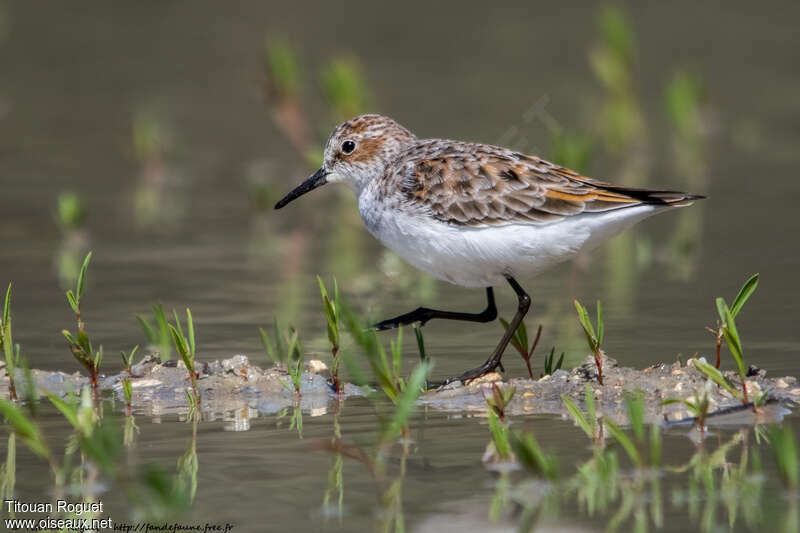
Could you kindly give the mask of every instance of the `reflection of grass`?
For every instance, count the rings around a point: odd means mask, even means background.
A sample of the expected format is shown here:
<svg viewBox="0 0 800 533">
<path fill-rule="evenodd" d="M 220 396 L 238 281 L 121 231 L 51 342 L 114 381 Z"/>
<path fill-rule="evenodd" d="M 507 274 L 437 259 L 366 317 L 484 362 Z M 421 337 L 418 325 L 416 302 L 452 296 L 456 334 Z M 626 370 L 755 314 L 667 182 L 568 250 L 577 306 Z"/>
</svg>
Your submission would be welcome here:
<svg viewBox="0 0 800 533">
<path fill-rule="evenodd" d="M 769 444 L 774 456 L 781 480 L 788 491 L 796 491 L 800 486 L 800 466 L 794 434 L 791 428 L 787 426 L 782 427 L 774 426 L 769 428 L 767 435 L 769 440 Z"/>
</svg>

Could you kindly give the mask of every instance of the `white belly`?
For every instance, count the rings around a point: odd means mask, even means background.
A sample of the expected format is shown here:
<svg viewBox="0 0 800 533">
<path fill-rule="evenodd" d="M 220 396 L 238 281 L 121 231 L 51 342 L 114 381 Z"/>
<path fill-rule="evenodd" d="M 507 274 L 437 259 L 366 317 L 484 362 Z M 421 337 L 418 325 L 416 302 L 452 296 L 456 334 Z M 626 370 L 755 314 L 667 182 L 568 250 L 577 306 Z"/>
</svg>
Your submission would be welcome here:
<svg viewBox="0 0 800 533">
<path fill-rule="evenodd" d="M 409 213 L 370 202 L 359 201 L 359 209 L 367 229 L 382 243 L 415 267 L 437 278 L 465 287 L 487 287 L 503 282 L 506 275 L 524 279 L 538 274 L 557 264 L 573 257 L 581 250 L 592 248 L 636 222 L 666 208 L 646 205 L 595 214 L 583 214 L 545 225 L 519 224 L 501 226 L 471 227 L 446 224 L 421 214 Z"/>
</svg>

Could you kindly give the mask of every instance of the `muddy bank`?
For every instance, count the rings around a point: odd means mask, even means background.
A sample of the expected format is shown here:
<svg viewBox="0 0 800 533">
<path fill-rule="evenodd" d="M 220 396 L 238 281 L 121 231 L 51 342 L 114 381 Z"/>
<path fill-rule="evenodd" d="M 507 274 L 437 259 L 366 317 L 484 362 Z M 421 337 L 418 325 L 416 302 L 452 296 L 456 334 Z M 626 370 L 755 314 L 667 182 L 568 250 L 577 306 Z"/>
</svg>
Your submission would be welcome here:
<svg viewBox="0 0 800 533">
<path fill-rule="evenodd" d="M 627 423 L 623 392 L 639 389 L 644 392 L 646 421 L 673 424 L 687 421 L 691 417 L 681 404 L 661 405 L 666 398 L 689 398 L 705 387 L 706 378 L 690 364 L 658 364 L 642 370 L 619 366 L 613 359 L 607 357 L 604 368 L 604 386 L 597 384 L 595 363 L 589 356 L 583 364 L 569 371 L 561 370 L 537 380 L 514 378 L 503 382 L 499 374 L 487 375 L 464 386 L 458 382 L 423 395 L 419 403 L 441 411 L 480 416 L 486 413 L 485 396 L 491 393 L 492 382 L 515 387 L 516 393 L 506 412 L 511 415 L 536 414 L 566 414 L 560 395 L 568 395 L 579 405 L 583 404 L 585 384 L 589 383 L 593 388 L 598 412 L 620 424 Z M 298 407 L 311 416 L 324 414 L 337 399 L 328 381 L 326 366 L 318 362 L 310 363 L 303 374 L 300 399 L 286 387 L 290 377 L 283 371 L 275 367 L 264 369 L 251 364 L 246 356 L 238 355 L 225 360 L 202 363 L 198 387 L 202 394 L 201 408 L 205 418 L 230 417 L 234 424 L 246 429 L 246 421 L 261 414 L 275 414 L 288 407 Z M 185 392 L 188 386 L 187 373 L 182 361 L 163 363 L 149 356 L 132 368 L 131 382 L 133 391 L 132 406 L 136 413 L 154 417 L 185 414 L 188 408 Z M 710 411 L 729 414 L 711 417 L 708 423 L 741 425 L 778 420 L 800 401 L 800 385 L 794 377 L 769 378 L 762 369 L 751 366 L 747 384 L 752 398 L 766 391 L 770 403 L 759 414 L 737 408 L 739 401 L 722 388 L 715 386 L 710 389 Z M 45 390 L 61 395 L 88 385 L 88 379 L 78 372 L 71 374 L 33 370 L 32 375 L 38 392 Z M 102 377 L 98 385 L 104 393 L 121 402 L 123 373 Z M 344 390 L 344 399 L 365 394 L 360 387 L 347 383 Z M 0 395 L 8 395 L 8 378 L 5 374 L 0 381 Z M 724 373 L 739 388 L 739 376 L 732 372 Z M 18 390 L 24 386 L 24 375 L 18 372 Z"/>
</svg>

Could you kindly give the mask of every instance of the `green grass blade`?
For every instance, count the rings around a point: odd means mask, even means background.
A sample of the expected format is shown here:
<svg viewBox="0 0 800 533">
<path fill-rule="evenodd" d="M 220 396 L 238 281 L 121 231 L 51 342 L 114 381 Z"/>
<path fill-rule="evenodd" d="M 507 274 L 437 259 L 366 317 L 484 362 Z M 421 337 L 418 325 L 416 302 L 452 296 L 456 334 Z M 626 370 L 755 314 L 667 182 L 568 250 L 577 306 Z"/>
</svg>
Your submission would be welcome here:
<svg viewBox="0 0 800 533">
<path fill-rule="evenodd" d="M 80 302 L 84 291 L 86 278 L 86 274 L 92 255 L 91 250 L 86 256 L 80 269 L 76 285 L 76 301 Z"/>
<path fill-rule="evenodd" d="M 597 338 L 586 309 L 580 304 L 578 300 L 574 300 L 574 304 L 578 314 L 579 320 L 582 326 L 591 350 L 594 351 L 597 345 Z"/>
<path fill-rule="evenodd" d="M 146 318 L 142 315 L 136 315 L 136 318 L 140 325 L 148 341 L 149 342 L 154 345 L 158 344 L 159 339 L 158 339 L 153 328 Z"/>
<path fill-rule="evenodd" d="M 715 301 L 720 319 L 724 323 L 725 321 L 726 311 L 728 307 L 723 297 L 717 297 Z"/>
<path fill-rule="evenodd" d="M 66 291 L 66 297 L 70 306 L 72 309 L 76 314 L 80 312 L 79 309 L 78 303 L 75 298 L 73 291 L 70 289 Z"/>
<path fill-rule="evenodd" d="M 746 377 L 747 371 L 745 366 L 742 347 L 739 335 L 737 330 L 732 312 L 728 309 L 726 309 L 724 334 L 729 350 L 735 359 L 740 377 L 743 381 Z"/>
<path fill-rule="evenodd" d="M 420 395 L 432 365 L 430 361 L 420 362 L 414 370 L 408 380 L 406 387 L 398 397 L 396 403 L 394 413 L 388 425 L 384 434 L 384 439 L 390 439 L 400 435 L 402 429 L 406 424 L 409 417 L 413 412 L 416 406 L 416 402 Z"/>
<path fill-rule="evenodd" d="M 723 387 L 737 399 L 741 399 L 740 392 L 726 379 L 722 373 L 713 366 L 705 362 L 698 359 L 693 360 L 694 367 L 704 374 L 715 383 Z"/>
<path fill-rule="evenodd" d="M 515 335 L 522 349 L 527 355 L 528 345 L 528 339 L 527 330 L 524 322 L 520 322 L 520 323 L 515 333 Z"/>
<path fill-rule="evenodd" d="M 598 299 L 596 306 L 597 314 L 597 342 L 598 346 L 602 344 L 604 336 L 604 323 L 601 303 Z"/>
<path fill-rule="evenodd" d="M 180 335 L 181 338 L 185 340 L 185 336 L 182 327 L 181 321 L 176 311 L 173 308 L 173 316 L 175 323 L 175 327 Z M 188 350 L 188 345 L 184 342 L 184 344 L 187 348 Z"/>
<path fill-rule="evenodd" d="M 188 360 L 188 346 L 186 345 L 186 341 L 181 332 L 177 329 L 171 324 L 168 324 L 176 348 L 188 368 L 191 364 L 187 363 Z"/>
<path fill-rule="evenodd" d="M 2 321 L 2 325 L 8 324 L 10 319 L 10 301 L 12 289 L 12 283 L 10 282 L 8 286 L 5 294 L 3 310 Z"/>
<path fill-rule="evenodd" d="M 190 309 L 188 308 L 186 309 L 187 319 L 187 330 L 189 334 L 189 346 L 193 358 L 196 354 L 195 332 L 192 315 Z"/>
<path fill-rule="evenodd" d="M 733 302 L 730 309 L 731 314 L 735 319 L 742 307 L 757 288 L 760 274 L 756 273 L 747 280 L 740 290 Z"/>
<path fill-rule="evenodd" d="M 259 327 L 258 329 L 260 334 L 262 344 L 269 358 L 273 363 L 273 364 L 277 364 L 279 361 L 275 352 L 275 349 L 266 332 L 263 328 Z"/>
<path fill-rule="evenodd" d="M 0 412 L 13 430 L 33 452 L 41 457 L 46 459 L 50 457 L 50 453 L 42 437 L 40 430 L 33 422 L 28 419 L 19 407 L 12 402 L 4 399 L 0 399 Z"/>
<path fill-rule="evenodd" d="M 74 397 L 68 402 L 49 391 L 45 390 L 44 392 L 50 401 L 56 408 L 75 429 L 80 429 L 81 427 L 78 418 L 78 405 Z"/>
</svg>

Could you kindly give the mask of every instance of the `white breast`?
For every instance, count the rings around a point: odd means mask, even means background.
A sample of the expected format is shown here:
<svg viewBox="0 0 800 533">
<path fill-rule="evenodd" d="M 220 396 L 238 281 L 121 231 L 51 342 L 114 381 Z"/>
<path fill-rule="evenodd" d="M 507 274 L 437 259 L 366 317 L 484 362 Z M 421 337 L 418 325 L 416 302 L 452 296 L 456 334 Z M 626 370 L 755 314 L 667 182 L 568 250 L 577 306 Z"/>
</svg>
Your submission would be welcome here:
<svg viewBox="0 0 800 533">
<path fill-rule="evenodd" d="M 573 257 L 583 249 L 592 248 L 640 220 L 666 208 L 647 205 L 625 208 L 603 213 L 576 215 L 554 223 L 540 225 L 528 224 L 476 227 L 451 225 L 435 220 L 422 211 L 406 208 L 407 204 L 390 207 L 387 202 L 377 202 L 366 192 L 359 196 L 359 208 L 363 221 L 372 235 L 415 267 L 437 278 L 465 287 L 487 287 L 501 283 L 506 275 L 522 278 L 531 277 L 557 264 Z"/>
</svg>

